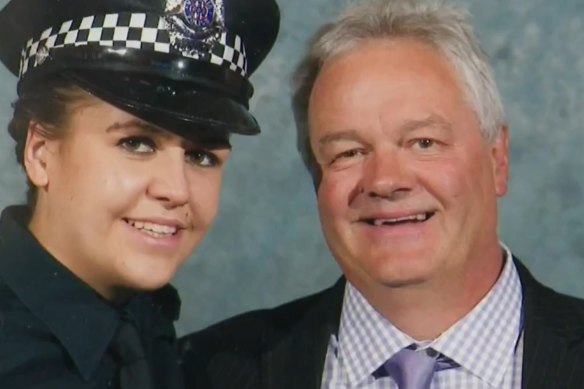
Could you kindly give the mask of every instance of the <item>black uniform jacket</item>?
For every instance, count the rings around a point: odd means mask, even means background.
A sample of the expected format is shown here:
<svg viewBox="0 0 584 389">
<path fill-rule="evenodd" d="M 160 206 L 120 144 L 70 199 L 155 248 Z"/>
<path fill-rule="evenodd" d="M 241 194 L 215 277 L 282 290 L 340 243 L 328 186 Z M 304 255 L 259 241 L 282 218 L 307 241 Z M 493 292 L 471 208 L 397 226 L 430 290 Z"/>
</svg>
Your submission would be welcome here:
<svg viewBox="0 0 584 389">
<path fill-rule="evenodd" d="M 247 313 L 225 321 L 179 340 L 183 361 L 185 380 L 188 389 L 320 389 L 325 358 L 331 334 L 337 334 L 338 330 L 345 285 L 345 280 L 341 279 L 333 287 L 316 294 L 273 309 Z M 523 289 L 524 347 L 522 387 L 526 389 L 584 389 L 584 301 L 559 294 L 537 282 L 515 258 Z"/>
<path fill-rule="evenodd" d="M 155 388 L 179 389 L 184 387 L 177 361 L 175 332 L 172 323 L 177 316 L 180 303 L 175 290 L 169 286 L 154 293 L 136 294 L 122 309 L 112 306 L 47 253 L 25 227 L 26 213 L 22 207 L 9 207 L 3 211 L 0 221 L 0 389 L 53 389 L 118 388 L 119 364 L 109 348 L 120 322 L 121 315 L 130 316 L 138 329 L 149 363 Z"/>
</svg>

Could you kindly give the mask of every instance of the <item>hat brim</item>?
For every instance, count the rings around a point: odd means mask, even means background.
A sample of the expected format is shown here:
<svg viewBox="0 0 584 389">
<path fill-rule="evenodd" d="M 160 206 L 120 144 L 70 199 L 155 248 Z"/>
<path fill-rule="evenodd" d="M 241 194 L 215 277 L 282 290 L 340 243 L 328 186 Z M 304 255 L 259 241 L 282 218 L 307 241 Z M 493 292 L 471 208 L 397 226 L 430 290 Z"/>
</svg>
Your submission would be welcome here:
<svg viewBox="0 0 584 389">
<path fill-rule="evenodd" d="M 208 90 L 202 85 L 170 80 L 145 74 L 89 70 L 76 70 L 67 70 L 63 75 L 73 82 L 97 97 L 137 117 L 162 128 L 185 137 L 197 138 L 201 135 L 213 133 L 233 133 L 245 135 L 254 135 L 260 132 L 258 123 L 245 106 L 235 100 Z"/>
</svg>

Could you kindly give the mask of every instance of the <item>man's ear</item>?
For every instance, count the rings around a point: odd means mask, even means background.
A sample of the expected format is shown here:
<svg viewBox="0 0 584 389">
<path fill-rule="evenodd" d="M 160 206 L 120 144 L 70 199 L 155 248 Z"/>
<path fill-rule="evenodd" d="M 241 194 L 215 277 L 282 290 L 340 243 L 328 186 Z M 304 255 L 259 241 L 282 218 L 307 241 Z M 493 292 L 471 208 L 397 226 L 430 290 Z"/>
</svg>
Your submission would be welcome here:
<svg viewBox="0 0 584 389">
<path fill-rule="evenodd" d="M 48 186 L 49 181 L 49 177 L 47 169 L 47 162 L 50 152 L 49 148 L 52 141 L 45 136 L 46 132 L 38 122 L 30 121 L 27 133 L 27 137 L 24 149 L 23 157 L 25 170 L 28 177 L 32 184 L 39 188 Z"/>
<path fill-rule="evenodd" d="M 493 163 L 493 170 L 496 195 L 501 196 L 505 195 L 508 189 L 509 167 L 509 153 L 508 146 L 509 142 L 508 127 L 507 125 L 503 125 L 500 130 L 498 135 L 492 143 L 491 148 L 491 155 Z"/>
</svg>

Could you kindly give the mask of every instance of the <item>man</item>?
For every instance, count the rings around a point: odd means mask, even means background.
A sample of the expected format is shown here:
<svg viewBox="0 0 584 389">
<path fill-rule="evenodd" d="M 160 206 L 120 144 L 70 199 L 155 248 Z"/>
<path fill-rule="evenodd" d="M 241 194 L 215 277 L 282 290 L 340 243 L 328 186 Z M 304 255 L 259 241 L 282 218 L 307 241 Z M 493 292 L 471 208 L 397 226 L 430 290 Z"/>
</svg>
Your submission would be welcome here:
<svg viewBox="0 0 584 389">
<path fill-rule="evenodd" d="M 463 11 L 431 0 L 384 0 L 359 3 L 319 32 L 296 72 L 293 104 L 297 120 L 299 147 L 314 180 L 323 234 L 345 277 L 328 290 L 274 309 L 245 314 L 183 339 L 184 371 L 191 388 L 466 388 L 584 388 L 584 303 L 541 286 L 497 238 L 497 198 L 506 194 L 508 175 L 508 132 L 493 74 Z"/>
</svg>

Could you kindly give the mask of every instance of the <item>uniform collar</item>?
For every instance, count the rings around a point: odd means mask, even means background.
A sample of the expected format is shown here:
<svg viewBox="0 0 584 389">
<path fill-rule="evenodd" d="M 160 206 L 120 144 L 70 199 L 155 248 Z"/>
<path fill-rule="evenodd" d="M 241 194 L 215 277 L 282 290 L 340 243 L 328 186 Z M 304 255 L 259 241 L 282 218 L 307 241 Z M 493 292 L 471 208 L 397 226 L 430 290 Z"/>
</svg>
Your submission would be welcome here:
<svg viewBox="0 0 584 389">
<path fill-rule="evenodd" d="M 101 298 L 97 293 L 60 263 L 45 250 L 26 227 L 27 211 L 25 207 L 8 207 L 2 213 L 0 220 L 0 276 L 17 297 L 50 331 L 62 345 L 69 355 L 83 378 L 88 382 L 98 367 L 117 329 L 120 319 L 120 310 Z M 157 308 L 173 299 L 163 294 L 162 298 L 146 298 L 144 293 L 131 299 L 125 308 L 131 311 L 137 323 L 147 323 L 139 329 L 142 334 L 154 332 L 163 335 L 173 335 L 172 323 L 173 317 L 168 320 L 157 319 L 159 315 L 151 314 L 152 308 Z M 170 316 L 178 316 L 179 303 L 169 304 L 171 308 Z M 153 318 L 160 320 L 149 320 Z"/>
</svg>

